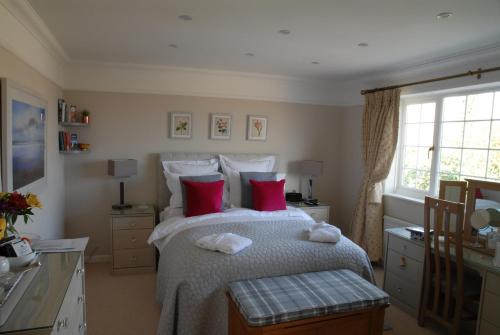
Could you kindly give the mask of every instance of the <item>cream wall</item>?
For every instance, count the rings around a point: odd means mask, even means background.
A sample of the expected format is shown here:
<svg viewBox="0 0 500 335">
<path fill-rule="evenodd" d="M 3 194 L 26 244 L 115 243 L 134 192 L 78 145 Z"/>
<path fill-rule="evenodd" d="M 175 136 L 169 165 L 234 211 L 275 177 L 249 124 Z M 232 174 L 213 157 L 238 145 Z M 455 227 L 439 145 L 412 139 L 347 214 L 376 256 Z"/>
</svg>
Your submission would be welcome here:
<svg viewBox="0 0 500 335">
<path fill-rule="evenodd" d="M 340 114 L 338 108 L 313 105 L 229 99 L 146 94 L 106 93 L 83 91 L 65 91 L 65 99 L 81 108 L 89 109 L 91 116 L 91 127 L 79 130 L 81 141 L 91 143 L 91 153 L 66 157 L 65 167 L 66 213 L 67 232 L 69 236 L 90 235 L 89 252 L 95 255 L 106 255 L 110 253 L 108 212 L 111 205 L 119 200 L 118 181 L 107 176 L 107 160 L 114 158 L 136 158 L 139 163 L 139 175 L 126 181 L 126 200 L 132 203 L 154 203 L 156 195 L 156 153 L 165 151 L 260 153 L 278 153 L 280 157 L 280 170 L 289 172 L 287 190 L 299 189 L 299 179 L 293 171 L 295 161 L 306 159 L 324 160 L 324 174 L 316 184 L 316 196 L 337 207 L 337 181 L 339 149 Z M 193 136 L 191 140 L 168 139 L 167 116 L 170 111 L 193 112 Z M 232 139 L 228 141 L 208 140 L 209 113 L 229 113 L 233 115 Z M 268 138 L 266 142 L 245 141 L 246 118 L 248 114 L 267 115 L 269 119 Z M 333 215 L 336 220 L 337 212 L 334 208 Z"/>
<path fill-rule="evenodd" d="M 11 79 L 20 85 L 35 93 L 48 103 L 47 120 L 47 185 L 31 190 L 39 195 L 44 206 L 43 210 L 35 210 L 35 214 L 33 218 L 33 222 L 25 226 L 21 219 L 17 223 L 19 231 L 26 232 L 36 233 L 40 235 L 44 238 L 59 238 L 63 236 L 64 232 L 64 209 L 65 205 L 64 172 L 64 158 L 58 153 L 57 134 L 58 129 L 57 120 L 57 99 L 62 96 L 62 90 L 35 70 L 8 51 L 0 46 L 0 77 Z"/>
</svg>

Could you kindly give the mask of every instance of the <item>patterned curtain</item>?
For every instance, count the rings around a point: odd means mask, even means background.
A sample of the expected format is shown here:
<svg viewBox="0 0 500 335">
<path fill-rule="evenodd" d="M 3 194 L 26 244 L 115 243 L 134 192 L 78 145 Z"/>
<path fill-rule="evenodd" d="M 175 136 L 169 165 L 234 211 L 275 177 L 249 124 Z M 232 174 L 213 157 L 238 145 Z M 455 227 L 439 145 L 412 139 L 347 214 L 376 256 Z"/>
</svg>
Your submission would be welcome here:
<svg viewBox="0 0 500 335">
<path fill-rule="evenodd" d="M 364 176 L 356 208 L 351 225 L 353 240 L 366 250 L 371 261 L 378 261 L 382 258 L 383 250 L 383 224 L 382 183 L 388 176 L 396 148 L 398 135 L 400 89 L 392 89 L 366 94 L 363 119 L 363 142 Z"/>
</svg>

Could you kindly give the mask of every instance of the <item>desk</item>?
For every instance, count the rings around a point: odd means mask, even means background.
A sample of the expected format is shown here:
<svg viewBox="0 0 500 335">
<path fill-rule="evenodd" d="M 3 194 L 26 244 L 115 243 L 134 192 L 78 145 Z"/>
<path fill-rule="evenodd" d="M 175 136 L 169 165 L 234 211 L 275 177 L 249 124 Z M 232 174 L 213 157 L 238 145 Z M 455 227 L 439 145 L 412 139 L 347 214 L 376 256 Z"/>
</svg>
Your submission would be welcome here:
<svg viewBox="0 0 500 335">
<path fill-rule="evenodd" d="M 385 230 L 388 234 L 384 272 L 384 290 L 390 294 L 392 303 L 415 316 L 418 312 L 422 287 L 424 256 L 424 242 L 410 239 L 410 233 L 404 228 L 393 228 Z M 464 266 L 478 271 L 483 279 L 482 284 L 480 304 L 476 334 L 481 335 L 487 335 L 500 334 L 500 320 L 497 315 L 500 308 L 500 268 L 494 267 L 492 257 L 464 247 L 463 254 Z"/>
</svg>

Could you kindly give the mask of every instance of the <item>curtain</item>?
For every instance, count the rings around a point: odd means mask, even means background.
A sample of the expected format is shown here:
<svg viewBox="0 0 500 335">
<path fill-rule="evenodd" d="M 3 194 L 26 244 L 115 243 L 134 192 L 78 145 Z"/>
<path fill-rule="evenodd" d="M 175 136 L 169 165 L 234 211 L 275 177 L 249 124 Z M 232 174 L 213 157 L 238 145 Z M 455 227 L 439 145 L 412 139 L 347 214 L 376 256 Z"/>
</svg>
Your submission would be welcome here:
<svg viewBox="0 0 500 335">
<path fill-rule="evenodd" d="M 383 224 L 382 183 L 388 176 L 397 145 L 399 120 L 399 111 L 400 89 L 392 89 L 366 94 L 363 118 L 362 139 L 363 143 L 364 175 L 358 200 L 351 224 L 353 240 L 366 250 L 371 261 L 380 261 L 383 253 Z"/>
</svg>

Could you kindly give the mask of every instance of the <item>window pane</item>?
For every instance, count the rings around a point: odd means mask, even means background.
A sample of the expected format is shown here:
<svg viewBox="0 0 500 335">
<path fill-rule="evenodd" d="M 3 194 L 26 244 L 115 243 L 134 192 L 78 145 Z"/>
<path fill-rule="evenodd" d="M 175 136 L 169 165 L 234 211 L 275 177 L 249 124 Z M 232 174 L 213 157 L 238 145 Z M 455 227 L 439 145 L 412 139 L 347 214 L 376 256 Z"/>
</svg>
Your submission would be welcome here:
<svg viewBox="0 0 500 335">
<path fill-rule="evenodd" d="M 421 104 L 415 104 L 411 105 L 408 105 L 406 109 L 406 117 L 405 122 L 408 123 L 416 123 L 420 122 L 421 108 Z"/>
<path fill-rule="evenodd" d="M 419 136 L 419 124 L 410 124 L 406 126 L 405 145 L 415 146 L 419 144 L 418 142 Z"/>
<path fill-rule="evenodd" d="M 422 105 L 421 116 L 421 122 L 434 122 L 435 120 L 435 108 L 436 104 L 434 103 L 427 103 Z"/>
<path fill-rule="evenodd" d="M 493 118 L 496 119 L 500 119 L 500 91 L 495 93 L 494 103 Z"/>
<path fill-rule="evenodd" d="M 433 144 L 434 127 L 434 123 L 426 123 L 420 125 L 420 130 L 419 145 L 422 146 L 431 147 Z"/>
<path fill-rule="evenodd" d="M 467 96 L 466 116 L 466 120 L 481 120 L 490 119 L 492 115 L 493 99 L 493 92 L 486 93 L 471 95 Z"/>
<path fill-rule="evenodd" d="M 487 177 L 490 178 L 500 179 L 500 151 L 490 151 L 489 158 L 488 169 L 488 173 Z"/>
<path fill-rule="evenodd" d="M 441 149 L 440 156 L 440 164 L 439 168 L 440 172 L 450 173 L 459 175 L 460 171 L 461 153 L 461 149 Z"/>
<path fill-rule="evenodd" d="M 414 169 L 417 167 L 418 153 L 418 148 L 416 147 L 407 147 L 405 148 L 404 157 L 404 168 L 410 168 Z"/>
<path fill-rule="evenodd" d="M 490 148 L 499 149 L 500 149 L 500 121 L 493 121 L 492 124 L 491 135 L 490 144 Z"/>
<path fill-rule="evenodd" d="M 420 189 L 418 190 L 428 191 L 430 186 L 430 172 L 428 171 L 417 171 L 416 176 L 415 184 L 415 188 Z"/>
<path fill-rule="evenodd" d="M 402 184 L 407 187 L 411 188 L 415 188 L 416 182 L 416 172 L 418 171 L 411 169 L 404 169 L 403 172 Z"/>
<path fill-rule="evenodd" d="M 480 177 L 485 177 L 486 171 L 487 150 L 469 150 L 465 149 L 463 152 L 461 172 L 461 175 L 464 175 Z"/>
<path fill-rule="evenodd" d="M 441 141 L 441 145 L 445 147 L 462 147 L 463 135 L 464 122 L 447 122 L 443 123 L 442 130 Z"/>
<path fill-rule="evenodd" d="M 431 166 L 432 158 L 432 153 L 428 151 L 428 148 L 419 148 L 418 153 L 418 162 L 417 169 L 422 170 L 430 170 Z"/>
<path fill-rule="evenodd" d="M 458 97 L 448 97 L 444 99 L 443 104 L 443 121 L 459 121 L 464 120 L 465 106 L 466 96 L 460 96 Z"/>
<path fill-rule="evenodd" d="M 489 143 L 490 121 L 482 121 L 480 122 L 466 122 L 465 124 L 464 143 L 464 147 L 471 148 L 488 148 Z"/>
<path fill-rule="evenodd" d="M 458 181 L 459 179 L 459 175 L 457 174 L 446 172 L 441 172 L 440 175 L 440 179 L 443 180 Z"/>
</svg>

